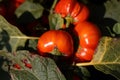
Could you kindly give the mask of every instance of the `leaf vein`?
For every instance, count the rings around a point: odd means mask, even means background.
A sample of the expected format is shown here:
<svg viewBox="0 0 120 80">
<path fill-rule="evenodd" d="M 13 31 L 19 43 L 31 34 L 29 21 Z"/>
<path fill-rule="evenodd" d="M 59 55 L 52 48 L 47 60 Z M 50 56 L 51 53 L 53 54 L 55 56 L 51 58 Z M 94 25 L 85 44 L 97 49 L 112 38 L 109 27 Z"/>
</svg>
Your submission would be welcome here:
<svg viewBox="0 0 120 80">
<path fill-rule="evenodd" d="M 107 49 L 107 45 L 108 43 L 107 42 L 111 39 L 107 38 L 106 38 L 104 46 L 104 50 L 102 55 L 101 56 L 101 57 L 98 62 L 101 62 L 105 54 Z"/>
</svg>

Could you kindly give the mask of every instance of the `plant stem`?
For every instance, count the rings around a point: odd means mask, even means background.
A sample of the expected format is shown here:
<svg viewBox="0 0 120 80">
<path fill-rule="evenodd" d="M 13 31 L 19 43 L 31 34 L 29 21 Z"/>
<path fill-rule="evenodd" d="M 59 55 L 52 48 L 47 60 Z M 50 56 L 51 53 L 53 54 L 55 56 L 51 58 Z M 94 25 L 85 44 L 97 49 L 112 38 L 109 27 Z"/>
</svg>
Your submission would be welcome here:
<svg viewBox="0 0 120 80">
<path fill-rule="evenodd" d="M 107 26 L 107 28 L 109 32 L 112 37 L 115 37 L 115 34 L 111 32 L 110 28 Z"/>
<path fill-rule="evenodd" d="M 39 37 L 35 37 L 23 36 L 10 36 L 10 38 L 19 38 L 23 39 L 21 38 L 28 39 L 39 39 Z"/>
<path fill-rule="evenodd" d="M 95 62 L 97 63 L 93 62 L 88 62 L 84 63 L 77 63 L 76 66 L 88 66 L 95 65 L 93 66 L 98 65 L 102 65 L 115 64 L 120 64 L 119 62 Z"/>
<path fill-rule="evenodd" d="M 54 0 L 52 5 L 50 9 L 50 14 L 54 13 L 53 12 L 53 10 L 58 0 Z"/>
</svg>

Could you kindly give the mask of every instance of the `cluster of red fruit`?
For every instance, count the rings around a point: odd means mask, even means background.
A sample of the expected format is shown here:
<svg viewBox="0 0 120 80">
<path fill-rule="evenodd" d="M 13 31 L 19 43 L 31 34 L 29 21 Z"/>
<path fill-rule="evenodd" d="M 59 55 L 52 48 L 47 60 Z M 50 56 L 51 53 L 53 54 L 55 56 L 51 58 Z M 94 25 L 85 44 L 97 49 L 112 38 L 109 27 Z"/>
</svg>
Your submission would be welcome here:
<svg viewBox="0 0 120 80">
<path fill-rule="evenodd" d="M 99 42 L 100 36 L 101 38 L 101 33 L 98 27 L 93 23 L 92 23 L 89 21 L 88 20 L 90 12 L 88 8 L 85 4 L 81 3 L 76 0 L 59 0 L 56 5 L 54 9 L 54 13 L 56 14 L 60 14 L 62 18 L 71 17 L 72 19 L 71 25 L 72 24 L 73 24 L 71 32 L 74 32 L 72 33 L 68 33 L 67 31 L 63 30 L 50 30 L 44 33 L 40 37 L 38 41 L 38 43 L 37 47 L 40 54 L 44 56 L 47 53 L 53 53 L 53 51 L 57 50 L 64 56 L 70 57 L 71 56 L 76 56 L 74 57 L 78 59 L 78 61 L 90 61 L 92 59 L 96 49 Z M 75 34 L 74 38 L 75 37 L 77 37 L 79 39 L 78 42 L 78 46 L 76 47 L 75 48 L 74 43 L 77 41 L 72 39 L 75 39 L 70 35 L 72 35 Z M 75 49 L 76 48 L 78 49 Z"/>
<path fill-rule="evenodd" d="M 76 0 L 59 0 L 54 9 L 54 13 L 56 14 L 60 14 L 63 19 L 66 19 L 64 18 L 68 17 L 70 18 L 72 22 L 71 23 L 73 28 L 71 29 L 70 29 L 72 33 L 68 33 L 67 31 L 63 30 L 50 30 L 44 33 L 40 38 L 38 42 L 37 48 L 41 55 L 46 55 L 46 53 L 54 53 L 52 52 L 56 50 L 60 51 L 61 54 L 68 57 L 76 55 L 74 56 L 80 61 L 90 61 L 92 59 L 93 55 L 94 54 L 100 38 L 101 36 L 101 34 L 99 28 L 94 24 L 88 21 L 89 15 L 89 11 L 88 7 L 84 4 L 79 2 Z M 0 14 L 9 20 L 9 18 L 11 22 L 12 21 L 11 17 L 14 15 L 14 11 L 24 2 L 26 1 L 24 0 L 11 0 L 9 4 L 9 8 L 8 5 L 0 4 Z M 79 39 L 77 47 L 74 46 L 74 43 L 77 41 L 72 39 L 75 39 L 70 35 L 74 35 L 72 34 L 76 35 L 74 37 L 77 37 Z M 59 55 L 58 52 L 57 55 Z M 66 28 L 65 26 L 64 28 Z M 76 48 L 78 49 L 75 49 Z"/>
</svg>

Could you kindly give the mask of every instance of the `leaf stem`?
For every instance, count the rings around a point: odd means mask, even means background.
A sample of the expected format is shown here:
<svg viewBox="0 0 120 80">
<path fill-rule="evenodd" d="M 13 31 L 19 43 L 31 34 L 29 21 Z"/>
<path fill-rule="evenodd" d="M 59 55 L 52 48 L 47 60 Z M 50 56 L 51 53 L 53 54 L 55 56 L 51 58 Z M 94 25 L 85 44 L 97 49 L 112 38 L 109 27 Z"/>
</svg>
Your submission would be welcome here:
<svg viewBox="0 0 120 80">
<path fill-rule="evenodd" d="M 112 37 L 115 37 L 115 34 L 113 33 L 112 32 L 108 26 L 105 28 L 107 28 L 109 32 Z"/>
<path fill-rule="evenodd" d="M 19 38 L 30 39 L 39 39 L 39 37 L 35 37 L 25 36 L 10 36 L 10 38 Z"/>
<path fill-rule="evenodd" d="M 50 14 L 54 13 L 53 12 L 53 10 L 58 0 L 54 0 L 52 5 L 50 9 Z"/>
<path fill-rule="evenodd" d="M 88 62 L 84 63 L 77 63 L 76 66 L 85 66 L 98 65 L 107 65 L 110 64 L 108 65 L 112 64 L 110 65 L 116 64 L 120 64 L 119 62 L 95 62 L 97 63 L 93 62 Z"/>
</svg>

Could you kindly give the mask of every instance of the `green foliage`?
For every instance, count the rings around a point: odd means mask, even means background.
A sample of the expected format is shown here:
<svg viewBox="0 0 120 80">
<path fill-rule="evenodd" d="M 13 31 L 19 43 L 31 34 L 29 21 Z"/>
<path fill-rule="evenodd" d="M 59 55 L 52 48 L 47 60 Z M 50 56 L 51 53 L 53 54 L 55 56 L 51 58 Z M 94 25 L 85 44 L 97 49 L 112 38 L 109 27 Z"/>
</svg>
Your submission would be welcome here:
<svg viewBox="0 0 120 80">
<path fill-rule="evenodd" d="M 4 60 L 2 67 L 3 65 L 3 69 L 8 72 L 9 72 L 10 76 L 11 76 L 11 80 L 66 80 L 64 76 L 60 71 L 52 59 L 48 58 L 45 58 L 36 54 L 31 53 L 27 51 L 18 51 L 14 53 L 14 54 L 2 51 L 0 51 L 0 56 L 3 57 L 3 62 Z M 23 61 L 24 60 L 26 60 L 30 65 L 31 63 L 32 68 L 27 67 Z M 12 66 L 15 64 L 19 64 L 21 68 L 19 69 L 18 69 Z"/>
<path fill-rule="evenodd" d="M 92 61 L 90 62 L 93 63 L 98 63 L 94 65 L 95 68 L 107 74 L 110 74 L 114 76 L 119 80 L 120 78 L 119 74 L 120 76 L 120 52 L 119 54 L 120 50 L 120 44 L 119 46 L 120 42 L 120 39 L 118 38 L 103 37 L 101 40 L 101 42 L 100 42 L 96 52 Z"/>
<path fill-rule="evenodd" d="M 108 1 L 104 3 L 105 7 L 105 11 L 106 9 L 104 17 L 107 18 L 111 18 L 119 22 L 120 22 L 120 4 L 119 6 L 120 2 L 119 0 L 108 0 Z"/>
<path fill-rule="evenodd" d="M 116 23 L 113 27 L 113 31 L 117 34 L 120 34 L 120 23 Z"/>
<path fill-rule="evenodd" d="M 1 16 L 0 17 L 0 49 L 5 50 L 11 52 L 12 52 L 16 51 L 18 46 L 25 46 L 26 39 L 22 39 L 20 38 L 21 36 L 24 37 L 26 36 L 24 34 L 20 32 L 18 28 L 10 24 Z M 19 37 L 14 37 L 14 36 L 18 36 Z"/>
<path fill-rule="evenodd" d="M 120 56 L 119 51 L 120 53 L 120 44 L 119 46 L 120 42 L 120 38 L 103 37 L 102 37 L 99 44 L 97 48 L 94 56 L 91 62 L 87 63 L 79 63 L 76 65 L 81 66 L 85 66 L 92 65 L 98 70 L 103 72 L 107 74 L 110 74 L 117 78 L 119 80 L 120 78 Z"/>
<path fill-rule="evenodd" d="M 35 54 L 31 59 L 30 55 L 33 54 L 28 51 L 32 51 L 36 51 L 37 37 L 29 37 L 23 34 L 17 27 L 10 24 L 1 16 L 0 17 L 0 56 L 3 56 L 5 60 L 2 66 L 1 66 L 4 71 L 10 72 L 11 80 L 44 80 L 47 78 L 49 78 L 49 80 L 65 80 L 64 76 L 63 76 L 54 62 L 54 61 L 49 58 L 45 58 L 37 55 Z M 81 73 L 84 74 L 84 78 L 86 75 L 87 77 L 90 76 L 89 72 L 86 73 L 87 69 L 80 66 L 93 66 L 98 70 L 106 74 L 109 74 L 113 76 L 117 79 L 119 80 L 120 78 L 120 52 L 120 38 L 115 38 L 109 37 L 105 36 L 107 37 L 102 37 L 99 44 L 97 48 L 94 56 L 92 62 L 82 63 L 75 64 L 80 67 L 79 68 Z M 90 7 L 91 7 L 93 12 L 92 17 L 96 20 L 92 20 L 98 24 L 99 23 L 103 30 L 105 29 L 106 26 L 111 27 L 111 25 L 113 30 L 116 34 L 120 34 L 120 23 L 119 25 L 120 19 L 120 1 L 118 0 L 108 0 L 103 4 L 99 5 L 95 5 L 90 3 L 87 4 L 91 4 Z M 44 7 L 39 4 L 31 2 L 33 0 L 26 0 L 26 2 L 21 5 L 16 11 L 15 13 L 18 18 L 25 12 L 28 11 L 37 19 L 41 17 L 43 14 Z M 50 25 L 52 29 L 62 27 L 64 23 L 64 21 L 61 17 L 60 15 L 54 14 L 50 14 L 49 17 L 49 21 L 50 21 L 49 25 Z M 27 68 L 21 60 L 23 60 L 21 59 L 25 58 L 29 60 L 29 61 L 32 65 L 32 69 Z M 22 67 L 21 70 L 17 70 L 11 66 L 15 63 L 20 63 L 18 64 Z M 97 11 L 99 11 L 99 9 L 104 10 L 104 14 L 100 12 L 95 13 L 95 7 Z M 110 20 L 114 20 L 116 24 L 113 27 L 113 23 Z M 106 22 L 105 19 L 109 20 Z M 28 50 L 27 51 L 23 51 L 26 50 Z M 105 31 L 103 31 L 103 32 L 104 33 Z M 9 62 L 10 60 L 10 64 Z M 12 64 L 11 62 L 12 60 Z"/>
<path fill-rule="evenodd" d="M 64 24 L 64 20 L 61 16 L 60 14 L 50 14 L 49 17 L 49 21 L 50 29 L 58 30 L 58 29 L 62 28 L 62 27 Z"/>
<path fill-rule="evenodd" d="M 22 5 L 19 5 L 21 6 L 17 8 L 15 12 L 16 16 L 19 18 L 23 13 L 27 11 L 31 13 L 34 17 L 36 19 L 40 18 L 43 14 L 44 7 L 38 3 L 35 3 L 31 1 L 26 0 Z"/>
<path fill-rule="evenodd" d="M 29 51 L 20 51 L 19 53 L 18 49 L 19 47 L 19 50 L 32 50 L 32 48 L 35 52 L 36 48 L 37 40 L 39 38 L 34 37 L 30 37 L 26 36 L 19 31 L 15 26 L 11 25 L 1 16 L 0 15 L 1 28 L 0 26 L 1 34 L 1 38 L 0 42 L 1 46 L 3 46 L 2 43 L 5 42 L 6 37 L 9 37 L 8 41 L 8 43 L 5 48 L 1 47 L 1 56 L 6 56 L 4 57 L 9 59 L 7 60 L 12 60 L 13 62 L 18 63 L 21 65 L 24 70 L 22 71 L 11 69 L 11 75 L 15 74 L 14 75 L 16 76 L 13 76 L 15 79 L 23 77 L 25 77 L 25 79 L 30 78 L 21 74 L 27 74 L 28 76 L 35 77 L 31 79 L 37 79 L 32 73 L 34 72 L 30 72 L 28 68 L 27 69 L 21 61 L 21 58 L 25 58 L 29 60 L 30 56 L 27 55 L 30 55 Z M 78 63 L 77 66 L 88 66 L 93 65 L 96 69 L 108 74 L 110 74 L 114 76 L 119 79 L 120 72 L 119 68 L 120 60 L 120 53 L 119 55 L 120 45 L 119 47 L 120 42 L 119 38 L 103 37 L 100 41 L 98 48 L 97 47 L 96 53 L 92 61 L 88 63 Z M 38 66 L 38 62 L 32 62 L 30 61 L 34 67 L 35 64 L 36 68 Z M 7 50 L 8 52 L 10 48 L 11 49 L 13 54 L 6 53 Z M 85 77 L 87 75 L 84 69 L 82 72 L 83 73 Z M 6 71 L 9 69 L 4 66 L 4 70 Z M 42 66 L 49 63 L 44 62 L 46 63 L 44 64 L 39 64 Z M 6 34 L 7 32 L 7 35 L 3 33 L 4 30 Z M 46 61 L 49 62 L 49 59 Z M 16 75 L 19 74 L 21 75 Z M 24 45 L 21 45 L 22 44 Z"/>
<path fill-rule="evenodd" d="M 10 52 L 15 52 L 17 50 L 23 49 L 32 50 L 30 51 L 35 50 L 36 50 L 37 39 L 39 38 L 32 38 L 28 39 L 30 38 L 28 37 L 21 32 L 17 27 L 12 25 L 5 20 L 1 15 L 0 17 L 0 50 L 4 50 Z M 33 40 L 34 39 L 36 40 Z"/>
</svg>

